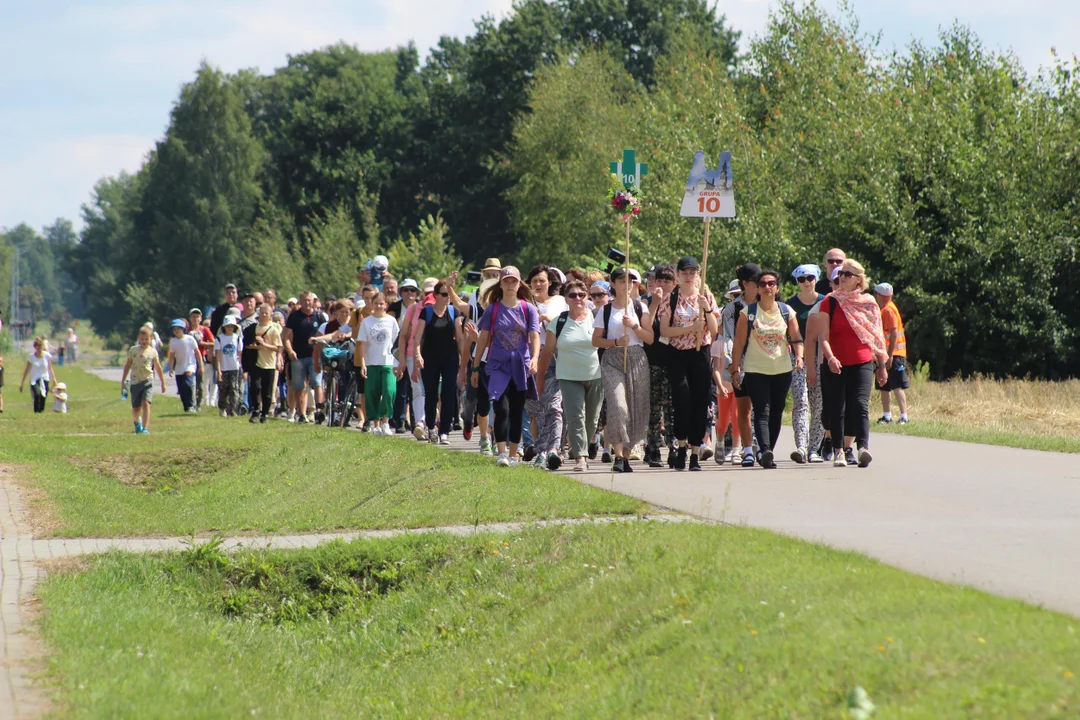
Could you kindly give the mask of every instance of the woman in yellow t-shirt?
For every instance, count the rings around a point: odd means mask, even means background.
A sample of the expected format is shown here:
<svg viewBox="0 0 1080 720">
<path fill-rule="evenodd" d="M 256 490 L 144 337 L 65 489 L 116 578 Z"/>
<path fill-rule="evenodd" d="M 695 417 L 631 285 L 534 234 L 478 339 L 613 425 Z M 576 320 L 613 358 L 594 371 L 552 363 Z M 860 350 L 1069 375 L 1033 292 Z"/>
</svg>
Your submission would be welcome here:
<svg viewBox="0 0 1080 720">
<path fill-rule="evenodd" d="M 788 349 L 789 342 L 794 351 L 794 370 L 799 371 L 804 367 L 803 342 L 795 312 L 787 305 L 776 300 L 779 289 L 779 274 L 775 271 L 763 268 L 756 277 L 759 294 L 758 301 L 743 308 L 738 319 L 733 349 L 731 374 L 733 385 L 744 388 L 750 397 L 753 409 L 753 419 L 760 452 L 758 461 L 762 468 L 771 469 L 776 467 L 774 460 L 775 447 L 780 434 L 787 396 L 792 382 L 792 359 Z"/>
<path fill-rule="evenodd" d="M 276 381 L 278 355 L 283 347 L 281 340 L 281 327 L 273 322 L 273 307 L 265 303 L 259 307 L 257 324 L 255 328 L 255 346 L 258 350 L 256 365 L 250 376 L 251 385 L 250 394 L 253 406 L 251 410 L 249 422 L 257 422 L 266 423 L 272 407 L 274 389 Z M 257 412 L 261 401 L 261 412 Z"/>
</svg>

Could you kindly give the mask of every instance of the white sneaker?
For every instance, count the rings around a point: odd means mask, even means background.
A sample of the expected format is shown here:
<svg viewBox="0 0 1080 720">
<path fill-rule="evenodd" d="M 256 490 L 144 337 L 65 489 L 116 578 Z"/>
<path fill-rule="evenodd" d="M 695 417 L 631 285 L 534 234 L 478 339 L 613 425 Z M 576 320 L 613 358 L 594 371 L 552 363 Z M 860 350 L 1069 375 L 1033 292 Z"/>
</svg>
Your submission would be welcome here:
<svg viewBox="0 0 1080 720">
<path fill-rule="evenodd" d="M 509 463 L 510 467 L 517 466 L 521 463 L 521 456 L 515 456 L 509 459 Z"/>
<path fill-rule="evenodd" d="M 644 456 L 642 449 L 640 445 L 635 445 L 630 454 L 630 459 L 636 461 L 642 461 Z"/>
<path fill-rule="evenodd" d="M 869 466 L 873 459 L 871 453 L 866 449 L 860 449 L 858 453 L 858 468 L 864 468 Z"/>
<path fill-rule="evenodd" d="M 504 453 L 499 453 L 496 459 L 496 465 L 500 467 L 509 467 L 511 463 L 507 454 L 508 453 L 502 452 Z"/>
<path fill-rule="evenodd" d="M 295 416 L 295 411 L 290 409 L 287 413 L 286 415 L 286 419 L 288 422 L 292 422 L 294 420 Z"/>
<path fill-rule="evenodd" d="M 388 437 L 393 436 L 394 432 L 390 427 L 388 423 L 383 423 L 379 429 L 380 429 L 382 435 Z"/>
<path fill-rule="evenodd" d="M 414 437 L 419 441 L 424 441 L 427 437 L 427 433 L 426 429 L 423 424 L 418 423 L 414 428 L 413 433 Z"/>
<path fill-rule="evenodd" d="M 833 464 L 834 467 L 846 467 L 848 465 L 843 452 L 839 452 L 835 454 Z"/>
<path fill-rule="evenodd" d="M 439 445 L 446 446 L 450 446 L 450 440 L 448 434 L 440 434 L 439 437 Z"/>
<path fill-rule="evenodd" d="M 805 464 L 808 458 L 806 450 L 802 448 L 798 448 L 790 453 L 790 457 L 792 461 L 798 464 Z"/>
<path fill-rule="evenodd" d="M 809 457 L 809 462 L 812 464 L 819 464 L 825 462 L 821 455 L 815 452 L 812 452 Z"/>
</svg>

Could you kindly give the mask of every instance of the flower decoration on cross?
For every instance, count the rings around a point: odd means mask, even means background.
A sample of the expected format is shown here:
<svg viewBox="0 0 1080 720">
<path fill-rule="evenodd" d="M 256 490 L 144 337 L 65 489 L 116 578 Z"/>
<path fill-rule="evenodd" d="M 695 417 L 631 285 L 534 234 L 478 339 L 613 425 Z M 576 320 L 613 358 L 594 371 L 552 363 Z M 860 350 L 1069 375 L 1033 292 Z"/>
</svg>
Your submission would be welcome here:
<svg viewBox="0 0 1080 720">
<path fill-rule="evenodd" d="M 611 186 L 608 191 L 607 198 L 611 208 L 622 215 L 622 219 L 626 222 L 641 214 L 644 204 L 645 197 L 639 188 L 641 179 L 648 171 L 648 164 L 636 162 L 635 150 L 624 150 L 622 162 L 610 162 L 611 176 Z"/>
</svg>

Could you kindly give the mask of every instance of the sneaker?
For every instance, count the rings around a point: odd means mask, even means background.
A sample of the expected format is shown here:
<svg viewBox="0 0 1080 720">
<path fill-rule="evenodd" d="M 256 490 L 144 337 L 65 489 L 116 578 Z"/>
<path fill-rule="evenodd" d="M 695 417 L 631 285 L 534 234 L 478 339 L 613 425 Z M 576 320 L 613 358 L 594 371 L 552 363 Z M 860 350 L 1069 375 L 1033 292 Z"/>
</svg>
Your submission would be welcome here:
<svg viewBox="0 0 1080 720">
<path fill-rule="evenodd" d="M 865 468 L 869 466 L 873 459 L 872 454 L 865 448 L 859 450 L 858 457 L 858 468 Z"/>
<path fill-rule="evenodd" d="M 326 417 L 324 412 L 320 410 L 314 414 L 314 424 L 322 424 L 325 420 Z"/>
<path fill-rule="evenodd" d="M 408 429 L 403 426 L 399 426 L 394 432 L 399 435 L 405 434 L 408 433 Z"/>
<path fill-rule="evenodd" d="M 223 409 L 219 409 L 219 416 L 222 417 L 227 417 L 228 415 L 227 410 Z"/>
<path fill-rule="evenodd" d="M 463 439 L 466 441 L 470 441 L 472 437 L 473 433 L 472 427 L 462 430 Z"/>
<path fill-rule="evenodd" d="M 636 461 L 643 461 L 644 456 L 641 450 L 640 446 L 633 446 L 635 447 L 631 450 L 629 459 Z"/>
<path fill-rule="evenodd" d="M 427 432 L 423 425 L 418 423 L 413 430 L 413 434 L 415 438 L 419 441 L 424 441 L 427 436 Z"/>
<path fill-rule="evenodd" d="M 627 472 L 626 467 L 626 460 L 620 456 L 614 458 L 612 469 L 613 473 L 622 473 Z"/>
<path fill-rule="evenodd" d="M 647 465 L 651 468 L 662 468 L 664 464 L 661 458 L 659 450 L 648 453 L 646 459 Z"/>
<path fill-rule="evenodd" d="M 449 446 L 451 444 L 448 434 L 441 434 L 438 439 L 439 445 L 445 446 Z"/>
<path fill-rule="evenodd" d="M 248 413 L 248 409 L 246 405 L 241 404 L 238 409 L 237 411 L 237 415 L 242 416 L 246 415 Z"/>
<path fill-rule="evenodd" d="M 699 456 L 696 454 L 691 454 L 689 461 L 689 471 L 701 471 L 702 469 L 699 460 Z"/>
<path fill-rule="evenodd" d="M 562 461 L 558 452 L 552 452 L 547 454 L 546 463 L 548 470 L 552 471 L 556 471 L 561 467 Z"/>
<path fill-rule="evenodd" d="M 252 424 L 258 422 L 258 416 L 256 413 L 252 413 L 249 417 L 249 423 Z"/>
<path fill-rule="evenodd" d="M 750 468 L 754 466 L 755 462 L 752 450 L 742 453 L 741 466 L 745 468 Z"/>
<path fill-rule="evenodd" d="M 364 422 L 361 428 L 361 432 L 366 433 L 370 433 L 373 429 L 373 425 L 370 420 Z"/>
<path fill-rule="evenodd" d="M 677 451 L 673 448 L 668 447 L 667 462 L 668 469 L 674 469 L 677 459 Z"/>
<path fill-rule="evenodd" d="M 492 449 L 490 441 L 486 438 L 482 438 L 479 443 L 479 451 L 481 455 L 490 456 L 492 453 Z"/>
<path fill-rule="evenodd" d="M 394 433 L 390 427 L 388 423 L 383 423 L 380 428 L 382 436 L 389 437 L 393 435 Z"/>
<path fill-rule="evenodd" d="M 588 445 L 588 459 L 595 460 L 598 453 L 599 448 L 597 442 L 590 442 Z"/>
<path fill-rule="evenodd" d="M 674 463 L 674 469 L 678 471 L 682 471 L 686 469 L 687 457 L 688 450 L 687 446 L 680 446 L 677 451 Z"/>
<path fill-rule="evenodd" d="M 827 462 L 834 459 L 834 454 L 831 439 L 827 437 L 823 440 L 823 449 L 822 454 L 823 460 Z"/>
<path fill-rule="evenodd" d="M 536 468 L 541 468 L 546 466 L 546 461 L 547 453 L 543 452 L 539 452 L 534 456 L 532 463 Z"/>
<path fill-rule="evenodd" d="M 295 411 L 293 410 L 288 410 L 285 416 L 287 421 L 292 423 L 295 419 Z"/>
<path fill-rule="evenodd" d="M 575 465 L 573 469 L 576 472 L 583 472 L 588 470 L 588 461 L 584 458 L 580 458 Z"/>
<path fill-rule="evenodd" d="M 309 413 L 306 420 L 308 424 L 314 424 L 315 422 L 316 417 L 314 413 Z"/>
<path fill-rule="evenodd" d="M 759 459 L 759 463 L 763 469 L 774 469 L 777 467 L 774 461 L 774 454 L 771 450 L 767 450 L 762 452 Z"/>
<path fill-rule="evenodd" d="M 877 420 L 876 424 L 880 425 L 885 424 L 892 424 L 892 419 L 883 416 Z"/>
<path fill-rule="evenodd" d="M 847 467 L 848 464 L 845 458 L 843 453 L 834 453 L 833 466 L 836 467 Z"/>
<path fill-rule="evenodd" d="M 605 448 L 601 456 L 601 463 L 607 464 L 612 462 L 612 458 L 611 454 L 608 449 Z"/>
<path fill-rule="evenodd" d="M 295 419 L 295 423 L 298 424 L 304 424 L 308 422 L 307 418 L 304 415 L 298 414 Z"/>
<path fill-rule="evenodd" d="M 906 425 L 909 423 L 909 419 L 904 417 L 901 417 L 897 422 L 898 425 Z"/>
<path fill-rule="evenodd" d="M 519 466 L 522 462 L 522 456 L 517 455 L 510 457 L 509 462 L 511 467 Z"/>
<path fill-rule="evenodd" d="M 265 412 L 260 415 L 259 423 L 262 424 L 266 424 L 268 421 L 268 416 Z"/>
<path fill-rule="evenodd" d="M 798 464 L 805 464 L 808 458 L 806 449 L 798 448 L 789 455 L 791 460 Z"/>
<path fill-rule="evenodd" d="M 505 453 L 499 453 L 496 459 L 496 465 L 499 467 L 510 467 L 510 461 L 508 455 Z"/>
<path fill-rule="evenodd" d="M 809 456 L 809 463 L 814 464 L 819 464 L 824 462 L 822 456 L 815 452 L 811 452 Z"/>
<path fill-rule="evenodd" d="M 143 430 L 142 425 L 140 421 L 136 421 L 132 424 L 134 424 L 134 430 L 135 434 L 141 434 L 142 428 Z"/>
<path fill-rule="evenodd" d="M 524 446 L 521 457 L 522 460 L 527 463 L 532 461 L 536 456 L 537 452 L 534 445 L 529 444 Z"/>
<path fill-rule="evenodd" d="M 137 430 L 137 434 L 147 435 L 151 433 L 150 432 L 146 427 L 139 426 L 141 427 Z"/>
<path fill-rule="evenodd" d="M 455 417 L 452 422 L 452 430 L 456 432 L 457 431 L 462 431 L 462 425 L 459 418 Z"/>
<path fill-rule="evenodd" d="M 708 445 L 704 445 L 699 448 L 700 456 L 700 460 L 704 461 L 708 460 L 714 456 L 714 451 Z"/>
<path fill-rule="evenodd" d="M 844 449 L 844 453 L 845 459 L 847 466 L 853 466 L 857 465 L 857 461 L 856 461 L 853 448 L 849 447 Z"/>
<path fill-rule="evenodd" d="M 430 444 L 437 444 L 439 439 L 437 430 L 433 429 L 428 432 L 427 439 Z"/>
</svg>

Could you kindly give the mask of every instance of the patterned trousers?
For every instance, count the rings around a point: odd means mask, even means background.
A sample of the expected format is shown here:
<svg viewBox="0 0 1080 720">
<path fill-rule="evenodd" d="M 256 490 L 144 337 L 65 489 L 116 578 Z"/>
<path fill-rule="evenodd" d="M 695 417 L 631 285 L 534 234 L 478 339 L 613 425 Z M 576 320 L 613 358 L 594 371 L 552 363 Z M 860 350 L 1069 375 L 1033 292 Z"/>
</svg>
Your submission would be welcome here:
<svg viewBox="0 0 1080 720">
<path fill-rule="evenodd" d="M 550 452 L 560 450 L 563 436 L 563 412 L 562 395 L 559 381 L 555 376 L 556 364 L 554 361 L 550 363 L 544 378 L 544 392 L 536 401 L 530 400 L 526 402 L 526 409 L 530 417 L 537 422 L 537 437 L 533 440 L 537 452 Z"/>
<path fill-rule="evenodd" d="M 796 447 L 811 452 L 818 452 L 824 437 L 824 429 L 822 415 L 822 398 L 820 382 L 808 388 L 805 368 L 799 372 L 793 372 L 791 390 L 793 400 L 792 419 Z"/>
<path fill-rule="evenodd" d="M 672 398 L 667 370 L 665 367 L 650 365 L 650 409 L 647 438 L 647 453 L 659 453 L 662 435 L 665 447 L 672 448 L 675 444 L 674 431 L 674 414 Z"/>
</svg>

